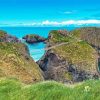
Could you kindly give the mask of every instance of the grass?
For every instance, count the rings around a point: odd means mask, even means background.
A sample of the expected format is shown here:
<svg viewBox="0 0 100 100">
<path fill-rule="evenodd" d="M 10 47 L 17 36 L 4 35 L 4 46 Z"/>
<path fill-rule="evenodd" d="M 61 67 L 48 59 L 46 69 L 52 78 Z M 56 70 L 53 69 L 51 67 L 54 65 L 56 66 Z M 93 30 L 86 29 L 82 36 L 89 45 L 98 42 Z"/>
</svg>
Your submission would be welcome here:
<svg viewBox="0 0 100 100">
<path fill-rule="evenodd" d="M 50 32 L 50 35 L 52 35 L 52 39 L 49 40 L 49 42 L 55 43 L 64 42 L 68 42 L 73 38 L 65 36 L 64 36 L 60 34 L 57 30 L 54 30 Z M 66 34 L 67 34 L 67 33 L 66 32 Z"/>
<path fill-rule="evenodd" d="M 6 35 L 7 33 L 4 31 L 0 30 L 0 38 Z"/>
<path fill-rule="evenodd" d="M 89 45 L 87 43 L 80 41 L 82 42 L 77 42 L 71 43 L 67 45 L 63 45 L 55 48 L 53 49 L 58 55 L 59 53 L 59 56 L 64 58 L 68 61 L 73 64 L 78 65 L 78 66 L 76 67 L 81 66 L 80 69 L 83 70 L 87 70 L 92 71 L 96 70 L 96 66 L 95 68 L 96 64 L 96 54 L 95 56 L 96 53 L 94 49 Z"/>
<path fill-rule="evenodd" d="M 10 43 L 0 42 L 0 77 L 11 77 L 16 78 L 20 80 L 25 83 L 29 83 L 36 82 L 44 79 L 43 78 L 42 72 L 39 67 L 33 60 L 28 53 L 27 49 L 25 45 L 21 43 Z"/>
<path fill-rule="evenodd" d="M 70 34 L 74 37 L 76 37 L 80 39 L 84 40 L 90 44 L 91 45 L 98 47 L 100 47 L 100 28 L 96 27 L 83 27 L 85 28 L 81 28 L 71 31 Z"/>
<path fill-rule="evenodd" d="M 68 42 L 68 44 L 62 45 L 52 49 L 54 53 L 59 55 L 60 57 L 65 59 L 66 60 L 70 63 L 76 66 L 78 70 L 82 70 L 88 72 L 96 72 L 97 68 L 96 70 L 97 56 L 97 54 L 95 49 L 85 41 L 79 39 L 80 31 L 74 31 L 74 35 L 78 38 L 76 39 L 72 34 L 65 36 L 61 35 L 58 31 L 55 30 L 50 32 L 51 38 L 49 39 L 49 43 L 53 44 L 60 43 L 58 42 L 63 43 Z"/>
<path fill-rule="evenodd" d="M 0 30 L 0 41 L 1 43 L 6 36 L 8 34 L 4 31 Z"/>
<path fill-rule="evenodd" d="M 52 81 L 48 81 L 35 84 L 31 85 L 28 85 L 22 84 L 16 80 L 12 79 L 2 79 L 0 82 L 0 100 L 100 100 L 100 80 L 89 80 L 79 84 L 71 85 L 66 85 Z"/>
</svg>

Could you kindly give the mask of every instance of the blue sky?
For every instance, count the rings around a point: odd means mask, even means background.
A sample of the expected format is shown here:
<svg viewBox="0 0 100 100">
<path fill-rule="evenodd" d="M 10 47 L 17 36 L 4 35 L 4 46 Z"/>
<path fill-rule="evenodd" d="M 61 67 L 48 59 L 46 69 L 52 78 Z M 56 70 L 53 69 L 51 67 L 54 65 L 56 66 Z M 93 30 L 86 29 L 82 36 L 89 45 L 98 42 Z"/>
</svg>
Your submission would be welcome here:
<svg viewBox="0 0 100 100">
<path fill-rule="evenodd" d="M 93 23 L 100 24 L 100 0 L 0 0 L 0 25 L 35 25 L 52 25 L 75 24 L 84 24 L 88 23 L 92 24 Z"/>
</svg>

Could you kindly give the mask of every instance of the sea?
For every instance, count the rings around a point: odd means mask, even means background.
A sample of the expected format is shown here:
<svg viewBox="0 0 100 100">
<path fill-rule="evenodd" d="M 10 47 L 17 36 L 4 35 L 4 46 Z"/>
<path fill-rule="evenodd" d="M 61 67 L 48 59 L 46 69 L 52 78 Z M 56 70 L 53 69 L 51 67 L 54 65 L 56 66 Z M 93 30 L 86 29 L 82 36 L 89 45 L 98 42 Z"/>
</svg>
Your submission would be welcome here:
<svg viewBox="0 0 100 100">
<path fill-rule="evenodd" d="M 4 30 L 5 31 L 9 34 L 15 36 L 21 40 L 22 40 L 22 37 L 28 34 L 37 34 L 43 37 L 47 38 L 50 31 L 53 30 L 68 30 L 69 31 L 75 29 L 75 27 L 0 27 L 0 30 Z M 36 61 L 37 61 L 43 56 L 45 52 L 44 47 L 45 49 L 45 44 L 44 43 L 40 43 L 30 44 L 24 43 L 28 46 L 31 57 Z"/>
</svg>

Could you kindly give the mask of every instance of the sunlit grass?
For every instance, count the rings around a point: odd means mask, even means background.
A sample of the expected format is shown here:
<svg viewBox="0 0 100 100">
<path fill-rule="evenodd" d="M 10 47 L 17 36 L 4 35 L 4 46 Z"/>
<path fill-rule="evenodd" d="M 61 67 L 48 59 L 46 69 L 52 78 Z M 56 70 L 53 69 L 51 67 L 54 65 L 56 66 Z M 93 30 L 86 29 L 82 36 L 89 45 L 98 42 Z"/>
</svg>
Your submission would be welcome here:
<svg viewBox="0 0 100 100">
<path fill-rule="evenodd" d="M 91 80 L 84 82 L 83 82 L 79 84 L 69 85 L 71 86 L 67 85 L 66 85 L 52 81 L 43 82 L 31 85 L 28 85 L 22 84 L 16 80 L 8 79 L 4 79 L 0 81 L 0 100 L 99 100 L 100 98 L 100 80 Z"/>
</svg>

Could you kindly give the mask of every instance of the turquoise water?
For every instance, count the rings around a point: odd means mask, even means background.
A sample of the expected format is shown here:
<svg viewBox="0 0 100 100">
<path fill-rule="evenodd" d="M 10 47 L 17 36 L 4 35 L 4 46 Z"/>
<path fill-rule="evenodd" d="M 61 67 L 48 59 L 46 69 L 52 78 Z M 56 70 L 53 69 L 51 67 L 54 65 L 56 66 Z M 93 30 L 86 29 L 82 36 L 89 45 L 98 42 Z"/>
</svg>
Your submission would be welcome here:
<svg viewBox="0 0 100 100">
<path fill-rule="evenodd" d="M 17 37 L 20 39 L 22 39 L 22 37 L 28 34 L 34 33 L 32 34 L 37 34 L 44 37 L 48 37 L 48 35 L 50 31 L 51 30 L 55 30 L 64 29 L 71 30 L 75 28 L 69 27 L 70 28 L 66 27 L 0 27 L 0 30 L 4 30 L 8 32 L 8 33 Z M 38 44 L 31 44 L 33 45 L 27 44 L 29 48 L 30 54 L 35 61 L 39 60 L 43 55 L 45 51 L 41 49 L 45 47 L 45 44 L 41 43 L 36 43 Z M 36 50 L 39 49 L 41 50 Z"/>
</svg>

